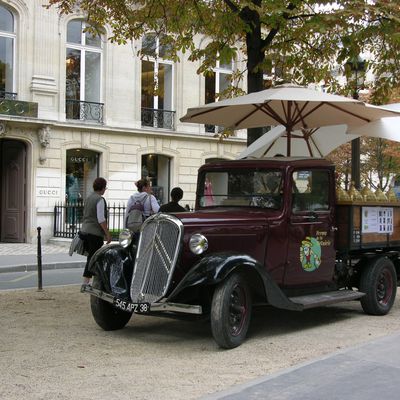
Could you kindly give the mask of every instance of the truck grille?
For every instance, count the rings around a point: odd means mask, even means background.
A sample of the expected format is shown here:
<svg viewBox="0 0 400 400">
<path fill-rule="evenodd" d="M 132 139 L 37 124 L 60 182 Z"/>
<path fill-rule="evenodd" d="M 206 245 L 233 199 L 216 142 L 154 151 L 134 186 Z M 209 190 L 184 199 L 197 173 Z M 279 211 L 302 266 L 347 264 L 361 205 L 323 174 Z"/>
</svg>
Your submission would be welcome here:
<svg viewBox="0 0 400 400">
<path fill-rule="evenodd" d="M 155 302 L 161 299 L 167 292 L 177 261 L 178 255 L 180 250 L 183 233 L 183 226 L 180 220 L 171 215 L 161 214 L 156 214 L 145 221 L 142 226 L 136 257 L 130 293 L 133 302 Z"/>
</svg>

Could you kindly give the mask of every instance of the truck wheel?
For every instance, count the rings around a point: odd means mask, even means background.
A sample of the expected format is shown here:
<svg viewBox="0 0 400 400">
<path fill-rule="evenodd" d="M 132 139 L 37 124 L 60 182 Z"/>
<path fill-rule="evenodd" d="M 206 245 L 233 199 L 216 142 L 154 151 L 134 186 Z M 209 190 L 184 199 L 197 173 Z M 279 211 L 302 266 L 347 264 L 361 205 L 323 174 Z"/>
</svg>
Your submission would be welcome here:
<svg viewBox="0 0 400 400">
<path fill-rule="evenodd" d="M 132 313 L 119 310 L 115 308 L 112 304 L 92 295 L 90 301 L 91 305 L 91 309 L 94 319 L 99 326 L 106 331 L 122 329 L 129 321 L 131 317 Z M 101 290 L 104 290 L 102 283 L 98 277 L 94 276 L 93 279 L 93 288 Z"/>
<path fill-rule="evenodd" d="M 366 294 L 361 300 L 362 307 L 365 313 L 373 315 L 384 315 L 388 313 L 393 305 L 396 295 L 397 286 L 395 269 L 392 261 L 385 257 L 380 257 L 371 261 L 362 272 L 360 283 L 360 291 L 366 293 Z"/>
<path fill-rule="evenodd" d="M 250 321 L 252 304 L 251 294 L 247 284 L 240 274 L 234 273 L 217 286 L 213 296 L 211 308 L 211 327 L 213 336 L 218 345 L 223 348 L 230 349 L 239 346 L 245 339 L 248 329 Z"/>
</svg>

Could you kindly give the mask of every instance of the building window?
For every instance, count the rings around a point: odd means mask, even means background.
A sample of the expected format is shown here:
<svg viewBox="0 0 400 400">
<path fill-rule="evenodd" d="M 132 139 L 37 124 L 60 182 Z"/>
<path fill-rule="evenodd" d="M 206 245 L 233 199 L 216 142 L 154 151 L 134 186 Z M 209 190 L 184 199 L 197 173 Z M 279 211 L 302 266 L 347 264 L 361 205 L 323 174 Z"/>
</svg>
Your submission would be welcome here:
<svg viewBox="0 0 400 400">
<path fill-rule="evenodd" d="M 67 30 L 66 69 L 66 115 L 67 119 L 76 119 L 102 123 L 103 121 L 103 104 L 100 103 L 101 97 L 101 73 L 102 51 L 102 41 L 100 37 L 85 30 L 87 26 L 86 22 L 79 20 L 73 20 L 68 23 Z"/>
<path fill-rule="evenodd" d="M 154 34 L 148 34 L 142 38 L 142 53 L 144 57 L 142 61 L 141 80 L 141 106 L 142 110 L 141 115 L 142 126 L 167 129 L 174 129 L 173 92 L 173 62 L 167 59 L 168 47 L 160 44 L 159 37 Z"/>
<path fill-rule="evenodd" d="M 15 19 L 13 13 L 5 7 L 0 5 L 0 98 L 12 99 L 16 99 L 16 93 L 13 93 L 14 87 L 14 74 L 15 44 L 16 37 L 15 28 Z"/>
<path fill-rule="evenodd" d="M 94 179 L 99 176 L 99 153 L 84 149 L 72 149 L 66 151 L 66 200 L 72 203 L 79 202 L 85 199 L 93 190 L 92 186 Z"/>
<path fill-rule="evenodd" d="M 208 73 L 205 79 L 205 102 L 206 104 L 221 100 L 225 97 L 224 93 L 231 85 L 231 79 L 233 72 L 233 62 L 226 64 L 221 63 L 217 59 L 216 66 L 212 72 Z M 214 125 L 205 125 L 206 132 L 210 132 L 215 133 L 222 131 L 223 129 L 219 127 L 215 127 Z"/>
<path fill-rule="evenodd" d="M 146 179 L 150 181 L 152 187 L 152 191 L 156 198 L 159 203 L 163 204 L 169 201 L 170 181 L 170 170 L 171 158 L 162 155 L 154 154 L 147 154 L 142 156 L 142 168 L 141 175 L 142 179 Z"/>
</svg>

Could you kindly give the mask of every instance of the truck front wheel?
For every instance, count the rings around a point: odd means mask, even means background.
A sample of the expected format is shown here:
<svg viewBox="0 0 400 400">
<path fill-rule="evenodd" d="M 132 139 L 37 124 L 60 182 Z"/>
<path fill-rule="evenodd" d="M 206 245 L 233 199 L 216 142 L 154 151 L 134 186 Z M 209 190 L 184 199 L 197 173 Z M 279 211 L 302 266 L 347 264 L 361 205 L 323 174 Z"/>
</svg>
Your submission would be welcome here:
<svg viewBox="0 0 400 400">
<path fill-rule="evenodd" d="M 97 297 L 92 295 L 90 301 L 92 314 L 94 319 L 99 326 L 106 331 L 122 329 L 129 321 L 131 317 L 132 313 L 123 311 L 117 309 L 111 304 Z M 103 286 L 100 280 L 97 276 L 93 276 L 93 288 L 101 290 L 104 290 Z"/>
<path fill-rule="evenodd" d="M 233 273 L 224 281 L 219 284 L 216 288 L 213 296 L 211 308 L 211 327 L 213 336 L 218 345 L 223 348 L 230 349 L 239 346 L 245 339 L 249 326 L 252 306 L 252 302 L 250 290 L 246 282 L 239 273 Z"/>
<path fill-rule="evenodd" d="M 384 315 L 388 313 L 392 307 L 396 296 L 397 284 L 396 272 L 393 264 L 391 260 L 385 257 L 380 257 L 371 260 L 362 273 L 360 283 L 360 291 L 366 293 L 366 294 L 361 300 L 362 307 L 365 313 L 373 315 Z"/>
</svg>

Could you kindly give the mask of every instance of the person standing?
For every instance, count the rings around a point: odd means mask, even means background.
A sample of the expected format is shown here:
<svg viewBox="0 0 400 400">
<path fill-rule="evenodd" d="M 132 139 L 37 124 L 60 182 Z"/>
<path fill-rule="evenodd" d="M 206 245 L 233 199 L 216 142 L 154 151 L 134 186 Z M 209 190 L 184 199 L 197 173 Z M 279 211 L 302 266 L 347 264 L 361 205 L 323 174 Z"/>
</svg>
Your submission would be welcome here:
<svg viewBox="0 0 400 400">
<path fill-rule="evenodd" d="M 94 253 L 100 248 L 101 248 L 105 239 L 107 244 L 111 242 L 111 236 L 107 224 L 107 205 L 103 196 L 107 187 L 107 181 L 101 177 L 97 177 L 93 183 L 93 191 L 87 198 L 84 203 L 83 218 L 81 233 L 84 241 L 85 249 L 88 253 L 86 265 L 83 274 L 83 284 L 89 284 L 93 275 L 88 269 L 90 261 Z"/>
<path fill-rule="evenodd" d="M 139 179 L 135 184 L 138 191 L 131 195 L 128 200 L 126 208 L 125 219 L 125 227 L 129 212 L 135 203 L 141 203 L 143 206 L 143 214 L 144 220 L 151 215 L 158 212 L 160 207 L 154 195 L 152 195 L 150 183 L 147 179 Z"/>
<path fill-rule="evenodd" d="M 179 202 L 183 197 L 183 190 L 179 187 L 174 187 L 171 191 L 170 195 L 171 199 L 171 201 L 161 206 L 159 210 L 161 212 L 169 213 L 180 212 L 184 212 L 188 210 L 186 209 L 180 205 L 179 206 Z"/>
</svg>

